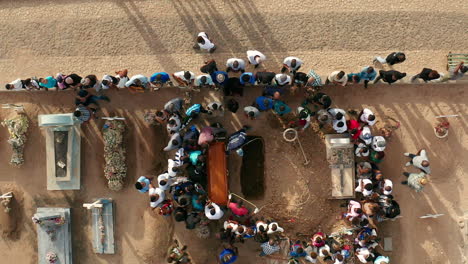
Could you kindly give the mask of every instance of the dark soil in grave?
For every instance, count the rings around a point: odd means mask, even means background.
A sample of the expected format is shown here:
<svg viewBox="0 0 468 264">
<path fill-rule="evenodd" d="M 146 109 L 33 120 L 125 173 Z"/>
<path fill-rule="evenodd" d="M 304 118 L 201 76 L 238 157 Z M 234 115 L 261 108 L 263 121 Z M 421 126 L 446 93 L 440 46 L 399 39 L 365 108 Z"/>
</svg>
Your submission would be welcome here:
<svg viewBox="0 0 468 264">
<path fill-rule="evenodd" d="M 241 180 L 241 189 L 244 196 L 248 199 L 258 199 L 263 197 L 264 193 L 264 163 L 265 159 L 264 154 L 264 142 L 262 137 L 254 136 L 247 136 L 247 144 L 243 148 L 244 154 L 242 160 L 241 172 L 240 176 Z"/>
<path fill-rule="evenodd" d="M 66 164 L 67 164 L 67 160 L 68 140 L 68 131 L 54 131 L 54 139 L 55 161 L 55 165 L 56 177 L 66 177 L 67 171 L 67 167 L 62 168 L 58 166 L 58 162 L 61 161 Z"/>
</svg>

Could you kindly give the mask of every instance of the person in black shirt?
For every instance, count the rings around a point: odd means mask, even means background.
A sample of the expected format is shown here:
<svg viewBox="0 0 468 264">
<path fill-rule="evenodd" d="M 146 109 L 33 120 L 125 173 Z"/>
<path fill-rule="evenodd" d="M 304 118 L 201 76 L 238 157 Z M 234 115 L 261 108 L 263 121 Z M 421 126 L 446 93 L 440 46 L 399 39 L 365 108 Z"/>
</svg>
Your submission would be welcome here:
<svg viewBox="0 0 468 264">
<path fill-rule="evenodd" d="M 385 70 L 380 70 L 379 73 L 379 75 L 374 82 L 374 84 L 380 81 L 381 79 L 383 82 L 387 82 L 389 85 L 405 77 L 406 75 L 406 73 L 402 73 L 394 70 L 384 71 Z"/>
<path fill-rule="evenodd" d="M 258 84 L 271 84 L 271 83 L 275 77 L 276 74 L 273 72 L 268 72 L 264 71 L 266 72 L 257 72 L 255 75 L 256 80 Z"/>
<path fill-rule="evenodd" d="M 411 80 L 412 82 L 418 78 L 419 78 L 423 80 L 427 83 L 427 82 L 433 80 L 438 79 L 440 78 L 440 74 L 436 71 L 428 68 L 423 68 L 423 70 L 418 74 L 412 77 Z"/>
<path fill-rule="evenodd" d="M 211 75 L 212 74 L 216 71 L 218 71 L 217 65 L 215 61 L 216 60 L 208 60 L 210 61 L 206 61 L 204 65 L 200 68 L 200 70 L 202 73 L 206 73 Z"/>
<path fill-rule="evenodd" d="M 73 73 L 65 77 L 64 82 L 65 88 L 63 89 L 72 88 L 76 90 L 76 88 L 81 87 L 82 83 L 81 85 L 82 76 L 81 78 L 79 75 Z"/>
<path fill-rule="evenodd" d="M 388 64 L 392 66 L 392 65 L 404 62 L 406 58 L 405 54 L 402 52 L 393 52 L 386 57 L 386 59 L 383 58 L 378 56 L 374 58 L 374 63 L 377 62 L 381 63 L 382 64 Z"/>
</svg>

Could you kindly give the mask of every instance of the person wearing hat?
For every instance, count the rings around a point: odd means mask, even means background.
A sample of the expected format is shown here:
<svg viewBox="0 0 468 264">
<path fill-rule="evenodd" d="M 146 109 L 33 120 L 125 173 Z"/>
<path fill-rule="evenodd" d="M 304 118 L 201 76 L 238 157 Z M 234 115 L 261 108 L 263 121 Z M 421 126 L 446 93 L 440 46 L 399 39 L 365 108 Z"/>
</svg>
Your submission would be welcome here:
<svg viewBox="0 0 468 264">
<path fill-rule="evenodd" d="M 185 86 L 192 87 L 194 83 L 195 77 L 196 77 L 194 73 L 190 71 L 180 71 L 172 74 L 172 76 L 177 83 L 181 86 Z"/>
<path fill-rule="evenodd" d="M 283 87 L 283 86 L 291 84 L 291 77 L 289 75 L 285 74 L 276 74 L 275 77 L 275 81 L 278 86 Z"/>
<path fill-rule="evenodd" d="M 244 73 L 245 71 L 245 64 L 244 60 L 236 58 L 229 58 L 226 63 L 226 68 L 227 66 L 226 72 L 231 72 L 229 71 L 235 72 L 239 72 Z"/>
<path fill-rule="evenodd" d="M 171 86 L 173 85 L 171 81 L 170 82 L 170 77 L 168 73 L 164 72 L 156 72 L 150 76 L 151 91 L 158 90 L 163 87 L 164 84 L 167 83 Z"/>
<path fill-rule="evenodd" d="M 262 53 L 256 50 L 249 50 L 245 53 L 247 53 L 247 57 L 249 64 L 254 65 L 254 68 L 258 68 L 260 64 L 266 60 L 266 56 Z"/>
<path fill-rule="evenodd" d="M 400 182 L 404 185 L 408 185 L 411 188 L 415 190 L 417 192 L 419 192 L 423 190 L 425 185 L 429 182 L 427 178 L 429 175 L 423 172 L 417 173 L 412 173 L 404 172 L 403 175 L 407 177 L 408 177 L 408 179 L 404 181 Z"/>
<path fill-rule="evenodd" d="M 379 76 L 375 79 L 374 84 L 378 83 L 381 79 L 384 82 L 388 83 L 390 85 L 395 82 L 405 77 L 406 75 L 406 73 L 402 73 L 398 71 L 392 70 L 387 71 L 381 70 L 379 72 Z"/>
<path fill-rule="evenodd" d="M 295 57 L 286 57 L 283 62 L 283 66 L 281 69 L 281 73 L 286 73 L 287 69 L 290 73 L 294 74 L 299 70 L 303 63 L 299 58 Z"/>
<path fill-rule="evenodd" d="M 245 85 L 249 85 L 247 84 L 254 85 L 256 81 L 255 76 L 252 72 L 244 72 L 240 77 L 240 84 Z"/>
<path fill-rule="evenodd" d="M 261 71 L 263 72 L 256 72 L 255 75 L 256 80 L 257 84 L 259 84 L 270 85 L 275 78 L 276 74 L 273 72 Z"/>
<path fill-rule="evenodd" d="M 335 85 L 337 85 L 346 86 L 348 79 L 348 78 L 344 71 L 334 71 L 327 77 L 325 85 L 331 83 Z"/>
<path fill-rule="evenodd" d="M 224 71 L 216 71 L 211 74 L 212 80 L 218 88 L 224 87 L 227 83 L 228 77 L 228 73 Z"/>
<path fill-rule="evenodd" d="M 209 53 L 213 53 L 216 49 L 216 47 L 214 43 L 209 39 L 208 35 L 204 32 L 200 32 L 197 37 L 196 39 L 196 43 L 193 47 L 194 49 L 205 50 L 209 52 Z"/>
<path fill-rule="evenodd" d="M 410 158 L 411 160 L 404 165 L 408 166 L 412 165 L 424 172 L 428 174 L 431 174 L 430 165 L 426 151 L 422 148 L 417 154 L 405 153 L 403 154 L 406 156 Z"/>
<path fill-rule="evenodd" d="M 200 75 L 195 78 L 195 86 L 200 87 L 200 88 L 203 87 L 214 88 L 215 86 L 215 85 L 210 75 L 206 74 L 202 74 L 204 75 Z"/>
<path fill-rule="evenodd" d="M 433 82 L 440 82 L 442 79 L 444 75 L 439 73 L 436 71 L 429 68 L 423 68 L 423 69 L 420 73 L 415 75 L 411 77 L 411 82 L 414 82 L 417 78 L 421 79 L 426 83 L 430 81 Z"/>
<path fill-rule="evenodd" d="M 373 126 L 376 122 L 376 118 L 373 112 L 369 109 L 365 107 L 359 115 L 359 121 L 369 126 Z"/>
<path fill-rule="evenodd" d="M 449 79 L 452 80 L 457 80 L 463 78 L 465 74 L 468 70 L 468 66 L 465 66 L 463 61 L 462 61 L 453 69 L 449 70 Z"/>
<path fill-rule="evenodd" d="M 371 146 L 373 150 L 379 152 L 383 152 L 385 150 L 386 144 L 385 138 L 381 136 L 375 136 L 372 138 L 372 142 Z"/>
<path fill-rule="evenodd" d="M 369 127 L 370 126 L 364 126 L 363 128 L 362 126 L 362 131 L 359 137 L 366 145 L 370 145 L 372 142 L 372 136 L 371 131 Z"/>
<path fill-rule="evenodd" d="M 97 89 L 98 91 L 102 89 L 102 90 L 115 89 L 117 90 L 118 89 L 117 84 L 118 86 L 119 81 L 116 77 L 109 75 L 104 75 L 102 78 L 101 82 L 100 89 Z"/>
</svg>

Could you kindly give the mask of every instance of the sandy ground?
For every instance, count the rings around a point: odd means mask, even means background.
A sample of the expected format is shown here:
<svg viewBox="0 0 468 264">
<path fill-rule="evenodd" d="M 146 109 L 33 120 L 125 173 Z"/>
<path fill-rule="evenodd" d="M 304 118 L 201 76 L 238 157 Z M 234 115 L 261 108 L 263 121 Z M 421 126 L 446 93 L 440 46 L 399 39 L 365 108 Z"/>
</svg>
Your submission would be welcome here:
<svg viewBox="0 0 468 264">
<path fill-rule="evenodd" d="M 122 68 L 129 68 L 130 75 L 140 73 L 148 75 L 156 71 L 197 70 L 207 58 L 214 58 L 222 64 L 229 57 L 244 58 L 246 49 L 257 49 L 264 52 L 268 58 L 265 67 L 277 72 L 284 57 L 294 55 L 305 60 L 304 71 L 313 68 L 322 75 L 334 70 L 356 71 L 371 62 L 374 55 L 387 55 L 390 51 L 401 50 L 407 53 L 407 61 L 396 69 L 416 74 L 423 66 L 445 71 L 447 52 L 468 51 L 467 31 L 462 23 L 468 21 L 468 7 L 461 1 L 449 0 L 441 4 L 436 1 L 309 1 L 218 1 L 214 0 L 196 1 L 85 1 L 6 0 L 0 2 L 0 79 L 2 83 L 19 78 L 50 75 L 58 72 L 101 75 Z M 4 142 L 0 150 L 0 192 L 14 190 L 18 197 L 17 230 L 10 238 L 0 240 L 0 257 L 4 262 L 37 263 L 35 228 L 29 219 L 39 206 L 72 206 L 74 262 L 79 263 L 159 263 L 174 232 L 191 247 L 196 263 L 212 263 L 218 244 L 214 241 L 200 241 L 191 233 L 165 219 L 151 214 L 147 207 L 147 197 L 136 193 L 131 185 L 139 175 L 160 173 L 166 158 L 160 151 L 166 143 L 166 136 L 160 128 L 148 128 L 142 118 L 144 111 L 161 107 L 164 102 L 180 93 L 174 89 L 151 94 L 110 93 L 112 104 L 102 104 L 105 114 L 117 114 L 127 117 L 128 132 L 126 136 L 129 170 L 125 189 L 117 193 L 108 190 L 103 170 L 102 120 L 85 127 L 82 145 L 82 187 L 80 191 L 46 192 L 45 140 L 37 125 L 37 114 L 67 112 L 73 109 L 73 94 L 68 92 L 28 93 L 0 93 L 0 103 L 23 103 L 32 121 L 26 151 L 26 161 L 22 168 L 13 168 L 8 163 L 10 152 L 6 142 L 6 129 L 0 129 L 0 139 Z M 392 236 L 394 241 L 393 263 L 462 263 L 464 254 L 464 237 L 459 226 L 460 217 L 468 208 L 465 176 L 467 147 L 467 96 L 463 86 L 441 85 L 417 86 L 377 86 L 365 91 L 360 88 L 326 88 L 337 106 L 344 108 L 372 107 L 380 118 L 387 115 L 402 121 L 402 126 L 390 143 L 382 169 L 396 183 L 401 180 L 406 160 L 401 153 L 425 147 L 429 152 L 433 168 L 431 183 L 422 194 L 417 194 L 398 184 L 395 194 L 402 207 L 403 218 L 383 225 L 380 232 L 384 236 Z M 269 115 L 264 115 L 255 124 L 227 113 L 223 122 L 232 132 L 246 122 L 254 126 L 253 134 L 264 137 L 266 144 L 266 191 L 264 199 L 255 202 L 260 206 L 271 204 L 262 209 L 262 214 L 278 219 L 290 233 L 301 232 L 309 233 L 318 228 L 328 231 L 339 210 L 339 202 L 329 200 L 329 174 L 322 140 L 310 131 L 300 138 L 312 163 L 304 168 L 296 146 L 283 142 L 278 122 Z M 116 203 L 116 256 L 103 256 L 94 254 L 91 247 L 89 213 L 80 206 L 96 197 L 112 197 Z M 432 131 L 436 114 L 463 114 L 459 118 L 450 120 L 452 126 L 448 140 L 437 140 Z M 215 54 L 196 53 L 191 49 L 193 38 L 200 31 L 207 31 L 219 47 Z M 239 160 L 233 157 L 230 161 L 230 185 L 232 192 L 240 192 L 238 173 Z M 262 263 L 247 244 L 241 247 L 242 256 L 238 263 Z M 251 102 L 259 92 L 252 88 L 240 101 L 244 105 Z M 425 220 L 417 218 L 428 213 L 443 213 L 443 218 Z M 290 97 L 286 100 L 294 107 L 300 98 Z M 194 99 L 210 98 L 213 94 L 203 93 Z M 10 115 L 10 111 L 2 110 L 0 120 Z M 285 223 L 294 218 L 296 223 Z"/>
</svg>

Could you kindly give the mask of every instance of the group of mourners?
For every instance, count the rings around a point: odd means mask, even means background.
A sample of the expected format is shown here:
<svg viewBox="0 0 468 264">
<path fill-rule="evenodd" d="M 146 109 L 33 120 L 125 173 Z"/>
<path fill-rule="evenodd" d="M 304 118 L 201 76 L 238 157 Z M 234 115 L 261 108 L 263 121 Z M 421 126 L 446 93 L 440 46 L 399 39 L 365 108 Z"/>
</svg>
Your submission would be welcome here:
<svg viewBox="0 0 468 264">
<path fill-rule="evenodd" d="M 90 120 L 98 109 L 100 100 L 111 101 L 107 96 L 94 94 L 91 89 L 99 93 L 106 90 L 127 88 L 134 92 L 142 92 L 146 90 L 157 90 L 164 86 L 188 87 L 191 92 L 203 87 L 222 90 L 226 96 L 242 96 L 245 87 L 251 85 L 265 85 L 262 93 L 249 105 L 243 106 L 242 112 L 248 120 L 258 118 L 262 113 L 270 111 L 277 115 L 284 128 L 294 128 L 303 132 L 313 123 L 325 133 L 348 133 L 355 146 L 357 180 L 355 189 L 360 199 L 351 200 L 346 204 L 347 210 L 340 217 L 347 220 L 354 236 L 353 244 L 344 244 L 337 241 L 334 236 L 317 232 L 304 241 L 300 239 L 289 239 L 287 264 L 308 263 L 317 263 L 318 259 L 328 263 L 344 263 L 355 256 L 363 263 L 388 264 L 391 259 L 378 253 L 377 222 L 399 216 L 399 207 L 392 194 L 394 184 L 378 169 L 385 156 L 386 135 L 372 130 L 377 120 L 372 110 L 365 108 L 360 113 L 332 107 L 332 99 L 319 89 L 324 85 L 342 85 L 362 83 L 366 89 L 370 82 L 375 83 L 381 81 L 391 84 L 407 75 L 392 69 L 377 72 L 372 65 L 366 66 L 360 72 L 347 74 L 342 71 L 335 71 L 328 75 L 325 81 L 313 70 L 301 72 L 303 61 L 296 57 L 285 57 L 278 73 L 258 69 L 267 57 L 259 51 L 249 49 L 247 53 L 247 64 L 243 59 L 233 58 L 227 60 L 225 70 L 220 70 L 215 60 L 208 60 L 200 68 L 202 74 L 198 75 L 190 71 L 181 71 L 173 73 L 157 72 L 149 77 L 140 74 L 129 77 L 127 69 L 112 74 L 104 75 L 100 81 L 95 75 L 80 76 L 75 73 L 13 81 L 5 86 L 9 90 L 20 90 L 53 89 L 60 90 L 73 89 L 77 92 L 75 117 L 84 123 Z M 145 115 L 145 121 L 167 127 L 168 143 L 164 149 L 169 155 L 166 168 L 157 176 L 141 176 L 134 185 L 137 190 L 148 195 L 149 207 L 158 214 L 167 217 L 172 216 L 176 222 L 184 222 L 187 229 L 206 226 L 213 222 L 219 223 L 219 231 L 215 236 L 224 242 L 224 248 L 217 258 L 218 263 L 227 264 L 236 262 L 239 253 L 235 244 L 250 240 L 258 242 L 262 257 L 274 257 L 282 249 L 279 243 L 287 238 L 281 225 L 273 219 L 258 218 L 253 210 L 245 205 L 242 198 L 229 196 L 228 204 L 223 206 L 210 201 L 207 192 L 207 152 L 211 142 L 221 140 L 227 141 L 226 154 L 239 150 L 246 144 L 249 127 L 245 126 L 229 136 L 221 123 L 213 123 L 200 129 L 190 123 L 201 116 L 222 115 L 224 111 L 238 112 L 239 104 L 234 97 L 226 102 L 211 102 L 205 105 L 197 103 L 187 105 L 183 98 L 170 99 L 159 111 Z M 419 173 L 404 173 L 408 178 L 401 182 L 420 192 L 428 181 L 430 172 L 428 158 L 424 149 L 415 154 L 405 153 L 411 160 L 405 165 L 419 168 Z M 186 264 L 191 262 L 185 248 L 176 244 L 170 248 L 167 261 L 171 263 Z M 198 35 L 194 48 L 213 53 L 217 47 L 206 33 L 202 32 Z M 285 93 L 295 93 L 299 90 L 304 90 L 305 97 L 302 103 L 293 110 L 282 98 Z M 374 63 L 393 65 L 404 62 L 407 56 L 401 52 L 393 52 L 385 58 L 376 57 Z M 434 70 L 425 68 L 411 79 L 419 78 L 426 81 L 443 80 L 443 75 Z M 468 67 L 462 63 L 450 73 L 449 79 L 459 79 L 468 71 Z M 246 71 L 250 64 L 252 71 Z M 238 73 L 234 78 L 231 73 Z"/>
</svg>

